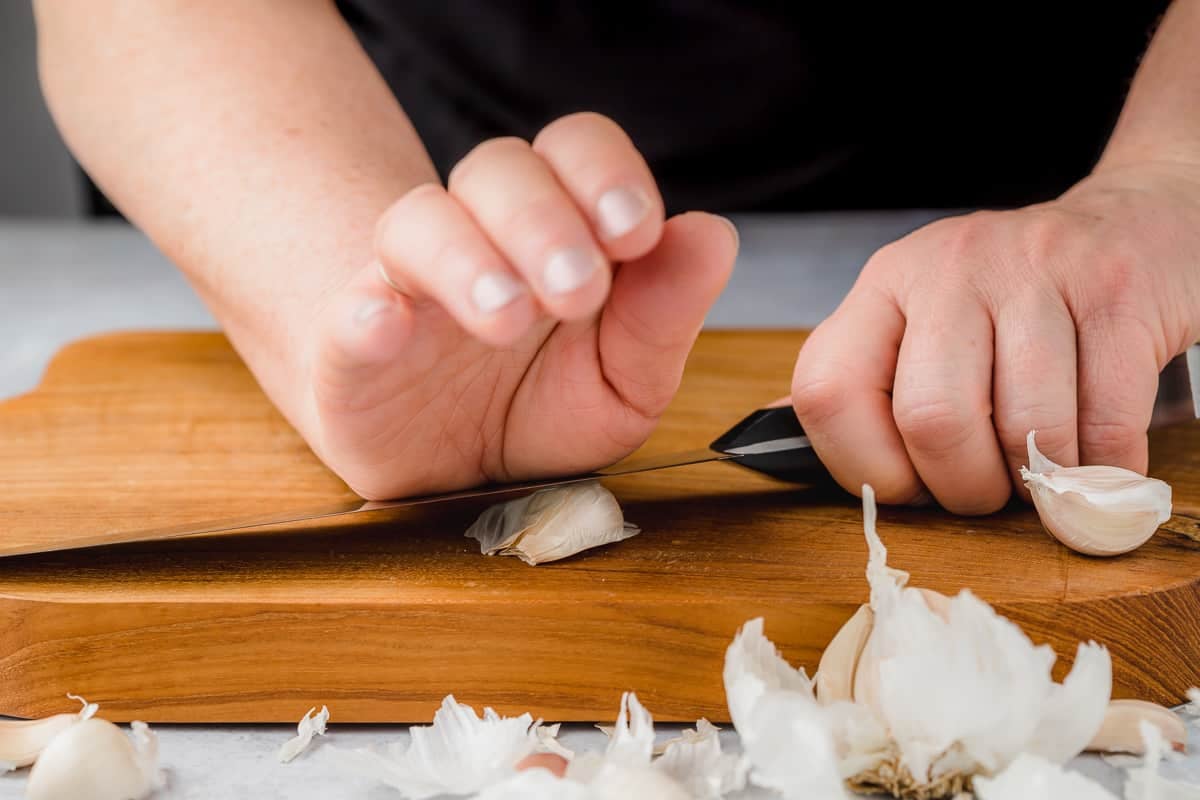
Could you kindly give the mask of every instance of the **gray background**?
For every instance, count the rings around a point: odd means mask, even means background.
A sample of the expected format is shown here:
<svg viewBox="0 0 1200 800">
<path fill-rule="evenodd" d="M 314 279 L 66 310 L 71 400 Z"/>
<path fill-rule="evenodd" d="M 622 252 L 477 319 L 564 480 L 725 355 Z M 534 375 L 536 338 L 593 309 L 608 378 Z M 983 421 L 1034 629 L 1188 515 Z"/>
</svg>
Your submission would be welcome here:
<svg viewBox="0 0 1200 800">
<path fill-rule="evenodd" d="M 32 6 L 30 0 L 0 0 L 0 216 L 30 216 L 79 217 L 84 209 L 83 192 L 75 166 L 55 128 L 43 101 L 37 79 L 36 52 Z"/>
</svg>

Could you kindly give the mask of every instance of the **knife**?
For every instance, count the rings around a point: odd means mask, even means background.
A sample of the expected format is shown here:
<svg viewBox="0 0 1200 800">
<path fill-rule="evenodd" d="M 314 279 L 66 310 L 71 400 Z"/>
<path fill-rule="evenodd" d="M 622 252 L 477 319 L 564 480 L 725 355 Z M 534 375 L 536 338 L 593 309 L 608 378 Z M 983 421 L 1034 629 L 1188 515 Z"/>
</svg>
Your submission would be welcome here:
<svg viewBox="0 0 1200 800">
<path fill-rule="evenodd" d="M 127 531 L 110 531 L 91 541 L 71 543 L 69 549 L 112 544 L 166 540 L 353 515 L 358 513 L 439 503 L 462 499 L 498 495 L 714 461 L 728 461 L 784 481 L 801 483 L 828 480 L 828 473 L 817 458 L 791 406 L 758 409 L 720 436 L 706 449 L 656 456 L 636 457 L 593 472 L 568 476 L 499 484 L 488 484 L 464 490 L 386 501 L 366 501 L 359 499 L 272 514 L 195 522 L 176 526 Z"/>
<path fill-rule="evenodd" d="M 510 493 L 723 460 L 783 481 L 795 483 L 823 483 L 831 480 L 790 406 L 761 408 L 740 421 L 704 449 L 666 455 L 635 457 L 590 473 L 512 483 L 492 484 L 452 492 L 386 501 L 365 501 L 358 499 L 311 508 L 257 516 L 203 521 L 168 527 L 106 532 L 89 541 L 72 543 L 69 549 L 101 545 L 163 540 L 236 531 L 283 524 L 347 516 L 365 512 L 422 505 Z M 1200 344 L 1172 360 L 1161 374 L 1151 428 L 1200 417 L 1200 391 L 1193 384 L 1200 382 Z"/>
</svg>

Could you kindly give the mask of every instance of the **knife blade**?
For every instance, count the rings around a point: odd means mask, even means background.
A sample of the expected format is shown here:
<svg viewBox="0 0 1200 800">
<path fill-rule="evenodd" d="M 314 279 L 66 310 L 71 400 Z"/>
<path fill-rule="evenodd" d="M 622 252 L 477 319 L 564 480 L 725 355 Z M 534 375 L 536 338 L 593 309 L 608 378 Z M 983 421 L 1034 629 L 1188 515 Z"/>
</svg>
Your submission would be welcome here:
<svg viewBox="0 0 1200 800">
<path fill-rule="evenodd" d="M 167 540 L 354 515 L 361 513 L 518 492 L 715 461 L 730 461 L 780 479 L 794 481 L 819 480 L 828 475 L 817 458 L 791 407 L 756 410 L 717 439 L 707 448 L 684 452 L 631 458 L 589 473 L 500 484 L 491 484 L 444 493 L 386 501 L 350 500 L 291 511 L 203 521 L 172 526 L 122 531 L 107 531 L 88 538 L 74 540 L 65 547 L 41 547 L 39 552 L 114 544 Z M 9 552 L 2 555 L 17 555 L 21 553 Z"/>
<path fill-rule="evenodd" d="M 636 456 L 598 470 L 584 474 L 482 486 L 444 493 L 386 501 L 351 500 L 287 512 L 213 520 L 128 531 L 106 531 L 89 538 L 73 540 L 68 546 L 39 548 L 39 552 L 114 544 L 164 540 L 214 534 L 354 515 L 362 513 L 518 492 L 722 460 L 792 483 L 816 483 L 830 480 L 790 405 L 756 410 L 712 442 L 708 448 L 664 455 Z M 1162 373 L 1150 428 L 1200 417 L 1200 343 L 1169 362 Z M 20 554 L 10 551 L 3 556 Z"/>
</svg>

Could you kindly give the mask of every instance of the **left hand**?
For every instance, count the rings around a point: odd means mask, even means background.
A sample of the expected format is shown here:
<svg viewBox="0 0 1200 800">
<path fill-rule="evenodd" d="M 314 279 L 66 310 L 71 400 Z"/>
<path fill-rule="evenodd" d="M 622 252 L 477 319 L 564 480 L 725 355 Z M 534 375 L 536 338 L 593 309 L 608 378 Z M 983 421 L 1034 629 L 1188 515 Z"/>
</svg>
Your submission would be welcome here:
<svg viewBox="0 0 1200 800">
<path fill-rule="evenodd" d="M 857 494 L 864 481 L 873 485 L 882 503 L 921 502 L 926 491 L 950 512 L 987 514 L 1002 507 L 1020 482 L 1017 468 L 1026 463 L 1026 433 L 1036 428 L 1039 449 L 1062 464 L 1108 464 L 1146 472 L 1148 429 L 1161 368 L 1200 337 L 1200 165 L 1148 162 L 1096 172 L 1055 201 L 1011 211 L 983 212 L 938 221 L 876 252 L 837 311 L 813 332 L 800 353 L 793 380 L 793 404 L 817 452 L 842 487 Z"/>
</svg>

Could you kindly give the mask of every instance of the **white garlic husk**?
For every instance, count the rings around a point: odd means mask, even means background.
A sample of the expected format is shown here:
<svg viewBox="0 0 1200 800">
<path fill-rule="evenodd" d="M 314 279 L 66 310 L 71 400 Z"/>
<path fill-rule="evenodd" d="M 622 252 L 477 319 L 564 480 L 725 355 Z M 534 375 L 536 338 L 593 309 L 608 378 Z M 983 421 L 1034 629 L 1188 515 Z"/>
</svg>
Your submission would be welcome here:
<svg viewBox="0 0 1200 800">
<path fill-rule="evenodd" d="M 587 481 L 543 489 L 526 496 L 488 508 L 470 527 L 464 535 L 477 539 L 484 554 L 515 556 L 532 565 L 566 558 L 584 550 L 630 538 L 641 531 L 637 526 L 625 522 L 621 508 L 612 493 L 596 481 Z"/>
<path fill-rule="evenodd" d="M 1144 544 L 1171 515 L 1171 487 L 1163 481 L 1146 477 L 1127 469 L 1105 466 L 1063 467 L 1046 458 L 1036 447 L 1034 430 L 1027 435 L 1029 467 L 1021 467 L 1021 476 L 1030 491 L 1040 519 L 1049 533 L 1071 549 L 1088 555 L 1111 556 L 1129 552 Z"/>
<path fill-rule="evenodd" d="M 1022 754 L 1000 773 L 990 778 L 979 776 L 973 781 L 974 794 L 980 800 L 1118 800 L 1108 790 L 1081 774 L 1064 769 L 1059 765 L 1040 757 L 1027 754 Z"/>
<path fill-rule="evenodd" d="M 157 739 L 143 722 L 131 722 L 132 739 L 110 722 L 94 717 L 71 726 L 54 738 L 45 748 L 31 770 L 26 790 L 26 800 L 142 800 L 164 783 L 158 767 Z"/>
<path fill-rule="evenodd" d="M 845 673 L 831 681 L 842 698 L 849 683 L 852 699 L 818 699 L 804 671 L 792 669 L 763 634 L 761 619 L 746 624 L 726 653 L 725 682 L 730 712 L 752 766 L 750 781 L 790 796 L 840 797 L 833 783 L 845 779 L 852 788 L 914 798 L 952 797 L 969 789 L 974 774 L 994 775 L 1026 752 L 1060 764 L 1081 752 L 1102 725 L 1111 691 L 1111 662 L 1106 649 L 1090 643 L 1080 645 L 1072 672 L 1061 685 L 1050 674 L 1055 655 L 1048 646 L 1035 647 L 1019 628 L 966 590 L 951 599 L 906 586 L 907 575 L 886 566 L 886 550 L 875 530 L 876 511 L 871 487 L 863 486 L 864 526 L 870 551 L 867 571 L 873 622 L 856 659 L 864 616 L 852 623 L 861 628 L 840 639 L 852 642 L 835 662 Z"/>
<path fill-rule="evenodd" d="M 314 707 L 309 710 L 299 722 L 297 728 L 297 734 L 283 744 L 278 752 L 277 757 L 281 763 L 288 763 L 308 749 L 314 737 L 325 735 L 330 713 L 327 707 L 323 705 L 319 711 Z"/>
<path fill-rule="evenodd" d="M 8 767 L 5 771 L 33 764 L 46 746 L 58 735 L 74 725 L 91 718 L 99 707 L 73 695 L 68 695 L 69 698 L 79 701 L 83 707 L 77 712 L 59 714 L 39 719 L 29 720 L 0 720 L 0 762 Z"/>
<path fill-rule="evenodd" d="M 1125 800 L 1200 800 L 1200 786 L 1189 782 L 1167 778 L 1160 774 L 1160 766 L 1165 756 L 1167 745 L 1158 726 L 1144 719 L 1139 726 L 1143 742 L 1144 757 L 1140 766 L 1128 770 L 1128 778 L 1125 788 Z"/>
</svg>

